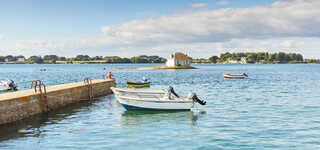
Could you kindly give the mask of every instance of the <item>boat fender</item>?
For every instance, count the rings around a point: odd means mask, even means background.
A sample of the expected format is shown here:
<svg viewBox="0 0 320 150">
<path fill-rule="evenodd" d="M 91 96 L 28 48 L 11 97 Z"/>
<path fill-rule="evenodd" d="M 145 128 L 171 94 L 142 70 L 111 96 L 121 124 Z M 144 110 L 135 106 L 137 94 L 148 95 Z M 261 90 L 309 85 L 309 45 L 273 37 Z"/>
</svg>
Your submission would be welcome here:
<svg viewBox="0 0 320 150">
<path fill-rule="evenodd" d="M 200 100 L 195 93 L 189 93 L 188 98 L 193 100 L 193 101 L 198 103 L 202 105 L 206 105 L 206 101 Z"/>
</svg>

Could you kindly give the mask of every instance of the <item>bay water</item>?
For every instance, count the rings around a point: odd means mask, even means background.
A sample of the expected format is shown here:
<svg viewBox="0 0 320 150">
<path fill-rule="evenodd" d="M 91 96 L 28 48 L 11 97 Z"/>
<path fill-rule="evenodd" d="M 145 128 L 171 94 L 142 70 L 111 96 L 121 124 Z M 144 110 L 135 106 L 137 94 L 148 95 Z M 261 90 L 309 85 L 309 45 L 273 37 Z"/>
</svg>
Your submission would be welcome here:
<svg viewBox="0 0 320 150">
<path fill-rule="evenodd" d="M 107 72 L 111 71 L 117 83 L 117 87 L 125 87 L 126 81 L 141 81 L 143 76 L 147 77 L 151 83 L 151 89 L 164 89 L 171 85 L 179 95 L 185 96 L 191 91 L 196 93 L 203 100 L 208 101 L 206 106 L 198 106 L 193 111 L 171 112 L 161 112 L 127 111 L 118 103 L 112 94 L 93 101 L 82 101 L 48 113 L 38 115 L 4 126 L 0 126 L 0 149 L 10 150 L 17 149 L 31 150 L 44 149 L 52 150 L 59 149 L 73 150 L 78 149 L 94 150 L 109 149 L 129 150 L 154 149 L 240 149 L 246 150 L 251 149 L 320 149 L 320 65 L 314 64 L 247 64 L 243 65 L 211 64 L 193 64 L 200 69 L 186 70 L 120 70 L 116 68 L 133 68 L 151 66 L 155 64 L 69 64 L 65 65 L 53 64 L 38 64 L 30 65 L 26 64 L 8 65 L 1 64 L 0 69 L 0 79 L 11 79 L 18 83 L 20 90 L 28 89 L 32 80 L 42 80 L 47 86 L 58 84 L 76 82 L 82 82 L 85 77 L 89 77 L 93 79 L 101 79 Z M 223 79 L 223 73 L 239 74 L 245 72 L 249 77 L 245 79 Z M 45 67 L 48 71 L 39 71 Z"/>
</svg>

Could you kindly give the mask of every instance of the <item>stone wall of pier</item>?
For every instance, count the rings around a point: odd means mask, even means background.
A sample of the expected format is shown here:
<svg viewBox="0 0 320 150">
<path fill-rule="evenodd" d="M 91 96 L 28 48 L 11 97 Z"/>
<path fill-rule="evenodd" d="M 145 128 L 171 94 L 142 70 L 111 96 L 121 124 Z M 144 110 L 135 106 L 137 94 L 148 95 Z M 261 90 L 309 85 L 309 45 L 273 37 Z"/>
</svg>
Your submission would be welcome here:
<svg viewBox="0 0 320 150">
<path fill-rule="evenodd" d="M 112 93 L 110 87 L 115 87 L 115 80 L 92 80 L 92 82 L 83 82 L 64 84 L 46 87 L 46 94 L 43 87 L 41 94 L 38 88 L 36 92 L 34 89 L 25 90 L 0 94 L 0 125 L 12 122 L 29 117 L 33 115 L 49 111 L 65 106 L 69 104 L 78 102 L 82 100 L 93 100 L 97 97 L 104 96 Z"/>
</svg>

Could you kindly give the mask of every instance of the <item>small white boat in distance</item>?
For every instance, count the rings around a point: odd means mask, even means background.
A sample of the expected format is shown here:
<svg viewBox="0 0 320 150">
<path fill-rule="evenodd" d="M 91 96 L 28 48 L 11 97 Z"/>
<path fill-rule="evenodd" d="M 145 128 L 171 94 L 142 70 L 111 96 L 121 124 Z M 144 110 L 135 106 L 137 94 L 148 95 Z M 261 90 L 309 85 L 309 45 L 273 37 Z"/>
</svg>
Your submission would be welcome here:
<svg viewBox="0 0 320 150">
<path fill-rule="evenodd" d="M 184 98 L 180 98 L 174 91 L 172 87 L 168 87 L 170 88 L 166 90 L 144 90 L 132 88 L 117 88 L 111 87 L 111 89 L 115 95 L 116 98 L 122 106 L 128 110 L 134 109 L 137 110 L 189 110 L 193 107 L 195 102 L 197 102 L 205 106 L 206 102 L 202 101 L 197 98 L 196 94 L 192 93 L 188 97 Z M 175 98 L 172 97 L 171 94 L 175 95 Z"/>
<path fill-rule="evenodd" d="M 227 74 L 223 74 L 223 77 L 226 78 L 240 79 L 242 79 L 246 77 L 247 77 L 249 76 L 245 73 L 244 73 L 237 75 Z"/>
<path fill-rule="evenodd" d="M 0 80 L 0 91 L 5 90 L 17 90 L 17 84 L 12 80 Z"/>
</svg>

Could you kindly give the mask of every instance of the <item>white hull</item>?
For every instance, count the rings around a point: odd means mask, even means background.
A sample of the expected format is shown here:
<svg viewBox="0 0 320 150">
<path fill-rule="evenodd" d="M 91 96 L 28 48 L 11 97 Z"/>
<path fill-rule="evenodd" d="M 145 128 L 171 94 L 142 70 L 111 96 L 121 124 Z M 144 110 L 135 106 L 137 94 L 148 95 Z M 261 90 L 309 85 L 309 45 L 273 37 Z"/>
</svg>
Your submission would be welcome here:
<svg viewBox="0 0 320 150">
<path fill-rule="evenodd" d="M 3 90 L 9 90 L 10 88 L 9 87 L 0 85 L 0 91 Z"/>
<path fill-rule="evenodd" d="M 5 90 L 12 90 L 13 88 L 14 87 L 10 87 L 10 85 L 15 87 L 16 89 L 17 85 L 11 80 L 7 80 L 5 81 L 0 81 L 0 91 Z"/>
<path fill-rule="evenodd" d="M 223 74 L 223 77 L 226 78 L 231 78 L 238 79 L 242 79 L 246 77 L 247 76 L 243 74 L 239 75 Z"/>
<path fill-rule="evenodd" d="M 120 104 L 121 104 L 127 109 L 141 109 L 160 110 L 189 110 L 192 108 L 193 104 L 193 102 L 191 101 L 179 100 L 181 101 L 169 100 L 170 99 L 165 100 L 163 99 L 155 100 L 149 99 L 151 100 L 144 100 L 134 99 L 126 97 L 122 97 L 120 96 L 118 97 L 116 96 Z"/>
</svg>

